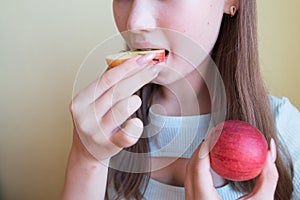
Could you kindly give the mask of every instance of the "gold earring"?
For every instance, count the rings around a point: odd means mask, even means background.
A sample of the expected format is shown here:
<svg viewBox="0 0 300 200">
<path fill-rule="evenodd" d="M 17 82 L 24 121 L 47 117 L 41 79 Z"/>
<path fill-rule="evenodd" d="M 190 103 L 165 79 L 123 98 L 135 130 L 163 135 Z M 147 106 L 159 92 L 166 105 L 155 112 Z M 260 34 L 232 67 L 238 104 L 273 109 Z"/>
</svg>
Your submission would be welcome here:
<svg viewBox="0 0 300 200">
<path fill-rule="evenodd" d="M 236 6 L 231 6 L 230 9 L 230 14 L 232 18 L 235 14 L 237 10 Z"/>
</svg>

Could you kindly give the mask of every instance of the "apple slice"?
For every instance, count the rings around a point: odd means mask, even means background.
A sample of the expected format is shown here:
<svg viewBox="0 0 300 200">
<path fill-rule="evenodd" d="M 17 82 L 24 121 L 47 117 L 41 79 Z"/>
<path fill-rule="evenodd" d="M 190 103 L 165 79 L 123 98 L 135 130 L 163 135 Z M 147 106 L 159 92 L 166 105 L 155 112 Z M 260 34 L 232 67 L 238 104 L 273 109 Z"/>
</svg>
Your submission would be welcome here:
<svg viewBox="0 0 300 200">
<path fill-rule="evenodd" d="M 163 62 L 165 62 L 165 50 L 163 49 L 155 49 L 153 50 L 143 50 L 127 51 L 119 53 L 106 56 L 106 62 L 108 65 L 108 69 L 115 67 L 123 63 L 127 60 L 131 58 L 139 55 L 143 55 L 147 54 L 151 52 L 153 52 L 156 54 L 155 58 L 148 64 L 155 64 Z"/>
</svg>

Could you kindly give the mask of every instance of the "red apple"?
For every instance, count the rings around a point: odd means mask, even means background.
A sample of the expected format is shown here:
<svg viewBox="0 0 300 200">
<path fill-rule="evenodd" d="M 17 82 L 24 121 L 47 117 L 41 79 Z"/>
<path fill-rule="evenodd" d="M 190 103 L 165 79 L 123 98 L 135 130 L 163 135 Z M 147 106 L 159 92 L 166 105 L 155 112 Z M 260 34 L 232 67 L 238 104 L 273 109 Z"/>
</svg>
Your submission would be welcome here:
<svg viewBox="0 0 300 200">
<path fill-rule="evenodd" d="M 119 53 L 106 56 L 106 61 L 109 67 L 108 67 L 109 69 L 117 66 L 121 64 L 127 60 L 133 57 L 140 55 L 144 55 L 149 53 L 152 52 L 156 54 L 155 58 L 148 64 L 156 64 L 161 62 L 165 62 L 165 50 L 163 49 L 154 49 L 152 50 L 143 50 L 127 51 Z"/>
<path fill-rule="evenodd" d="M 267 141 L 261 132 L 253 126 L 248 123 L 242 121 L 236 120 L 228 120 L 217 125 L 213 131 L 217 131 L 222 132 L 218 139 L 215 145 L 210 152 L 210 160 L 212 169 L 218 174 L 226 179 L 230 180 L 239 181 L 243 181 L 252 179 L 259 175 L 265 163 L 267 155 L 268 147 Z"/>
</svg>

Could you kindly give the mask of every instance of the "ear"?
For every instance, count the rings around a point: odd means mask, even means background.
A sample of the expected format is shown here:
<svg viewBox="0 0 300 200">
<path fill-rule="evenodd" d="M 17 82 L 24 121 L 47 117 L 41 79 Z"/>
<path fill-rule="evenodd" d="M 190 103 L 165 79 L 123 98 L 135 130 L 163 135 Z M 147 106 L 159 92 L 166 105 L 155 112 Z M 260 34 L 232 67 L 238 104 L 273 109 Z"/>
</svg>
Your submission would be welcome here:
<svg viewBox="0 0 300 200">
<path fill-rule="evenodd" d="M 234 6 L 236 10 L 235 11 L 239 9 L 239 0 L 225 0 L 224 9 L 224 13 L 230 15 L 235 14 L 233 13 L 232 12 L 232 7 Z"/>
</svg>

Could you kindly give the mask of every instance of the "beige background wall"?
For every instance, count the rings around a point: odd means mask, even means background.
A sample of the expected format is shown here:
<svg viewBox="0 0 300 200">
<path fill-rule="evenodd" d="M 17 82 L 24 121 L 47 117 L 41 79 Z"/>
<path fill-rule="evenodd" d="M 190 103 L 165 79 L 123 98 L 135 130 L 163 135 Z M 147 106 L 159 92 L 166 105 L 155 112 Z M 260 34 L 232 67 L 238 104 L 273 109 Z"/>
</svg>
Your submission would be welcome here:
<svg viewBox="0 0 300 200">
<path fill-rule="evenodd" d="M 261 63 L 263 74 L 270 92 L 275 95 L 280 96 L 287 96 L 293 104 L 300 108 L 300 66 L 299 62 L 300 54 L 300 14 L 298 10 L 300 7 L 300 1 L 296 0 L 285 2 L 278 0 L 266 0 L 262 1 L 258 1 L 259 25 L 259 38 Z"/>
<path fill-rule="evenodd" d="M 71 98 L 73 84 L 78 67 L 91 49 L 97 44 L 116 32 L 113 22 L 110 6 L 111 1 L 102 0 L 92 1 L 56 0 L 46 1 L 30 0 L 26 1 L 8 0 L 1 0 L 0 12 L 0 107 L 1 111 L 0 122 L 0 199 L 15 200 L 49 200 L 58 199 L 60 191 L 62 187 L 67 156 L 70 145 L 72 128 L 71 120 L 68 110 L 68 105 Z M 298 62 L 299 55 L 300 15 L 298 11 L 300 7 L 299 1 L 283 2 L 278 0 L 272 1 L 259 1 L 259 18 L 261 60 L 265 79 L 272 94 L 288 96 L 294 104 L 300 108 L 299 78 L 300 70 Z"/>
</svg>

